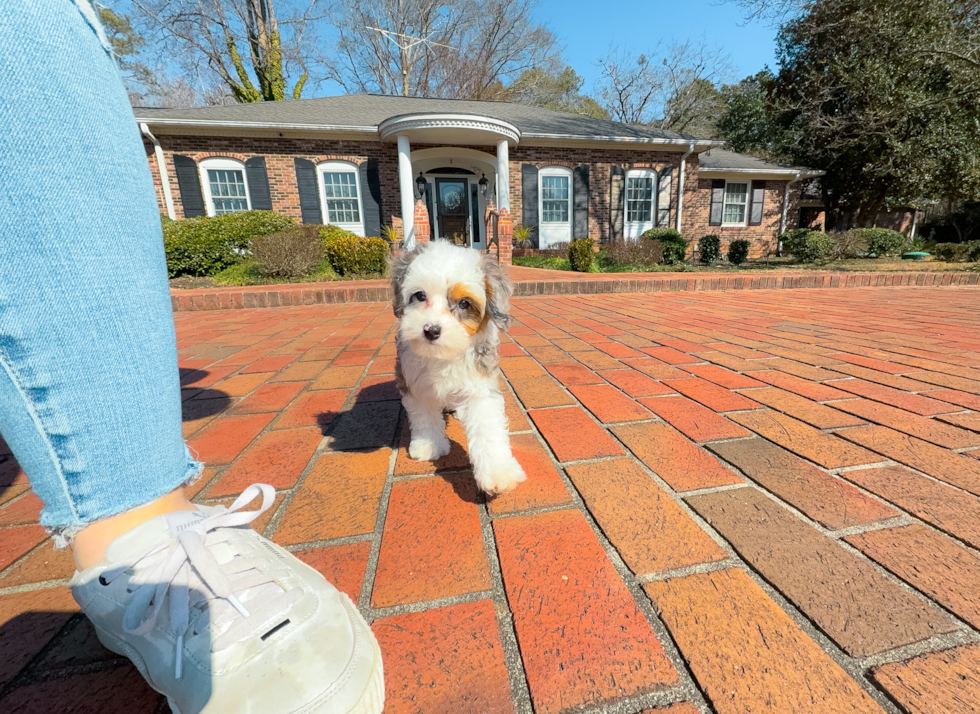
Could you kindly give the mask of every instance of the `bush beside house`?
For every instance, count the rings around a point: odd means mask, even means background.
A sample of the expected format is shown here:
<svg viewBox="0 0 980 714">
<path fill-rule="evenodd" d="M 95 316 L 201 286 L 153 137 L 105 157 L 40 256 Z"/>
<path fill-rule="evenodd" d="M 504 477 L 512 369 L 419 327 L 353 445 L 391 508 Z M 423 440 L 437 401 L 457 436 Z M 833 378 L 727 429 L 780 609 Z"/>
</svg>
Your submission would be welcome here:
<svg viewBox="0 0 980 714">
<path fill-rule="evenodd" d="M 271 211 L 249 211 L 232 213 L 210 217 L 203 217 L 163 222 L 164 243 L 169 276 L 173 278 L 183 276 L 212 276 L 232 265 L 242 262 L 247 255 L 252 237 L 282 231 L 294 225 L 293 219 Z"/>
</svg>

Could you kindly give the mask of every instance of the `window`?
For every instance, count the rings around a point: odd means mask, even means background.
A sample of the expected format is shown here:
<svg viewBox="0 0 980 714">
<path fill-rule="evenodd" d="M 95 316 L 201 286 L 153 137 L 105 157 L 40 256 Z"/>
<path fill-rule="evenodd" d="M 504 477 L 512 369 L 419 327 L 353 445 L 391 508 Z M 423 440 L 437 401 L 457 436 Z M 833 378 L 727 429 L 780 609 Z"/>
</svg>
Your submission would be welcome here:
<svg viewBox="0 0 980 714">
<path fill-rule="evenodd" d="M 632 222 L 647 222 L 651 221 L 652 211 L 653 181 L 652 177 L 631 176 L 627 180 L 627 221 Z"/>
<path fill-rule="evenodd" d="M 567 176 L 543 176 L 541 180 L 542 202 L 542 222 L 553 223 L 564 223 L 569 221 L 569 181 Z"/>
<path fill-rule="evenodd" d="M 203 160 L 200 164 L 200 168 L 207 207 L 207 213 L 211 216 L 250 210 L 250 202 L 244 164 L 233 159 L 216 158 Z"/>
<path fill-rule="evenodd" d="M 358 168 L 352 164 L 341 162 L 328 162 L 319 165 L 318 170 L 324 223 L 336 225 L 360 235 L 364 234 Z"/>
<path fill-rule="evenodd" d="M 735 183 L 727 182 L 726 181 L 722 225 L 746 225 L 748 197 L 748 183 Z"/>
</svg>

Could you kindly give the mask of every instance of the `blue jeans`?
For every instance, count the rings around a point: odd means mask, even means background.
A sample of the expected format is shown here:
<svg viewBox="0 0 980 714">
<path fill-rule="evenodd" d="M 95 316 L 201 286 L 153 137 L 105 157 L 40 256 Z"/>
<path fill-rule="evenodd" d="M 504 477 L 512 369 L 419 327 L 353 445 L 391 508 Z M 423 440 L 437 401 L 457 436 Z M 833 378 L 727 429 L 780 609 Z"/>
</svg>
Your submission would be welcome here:
<svg viewBox="0 0 980 714">
<path fill-rule="evenodd" d="M 117 69 L 88 0 L 35 0 L 5 3 L 0 10 L 0 230 L 0 430 L 44 505 L 40 523 L 66 538 L 86 524 L 144 504 L 177 488 L 200 471 L 182 439 L 180 393 L 175 337 L 158 208 L 141 137 Z"/>
</svg>

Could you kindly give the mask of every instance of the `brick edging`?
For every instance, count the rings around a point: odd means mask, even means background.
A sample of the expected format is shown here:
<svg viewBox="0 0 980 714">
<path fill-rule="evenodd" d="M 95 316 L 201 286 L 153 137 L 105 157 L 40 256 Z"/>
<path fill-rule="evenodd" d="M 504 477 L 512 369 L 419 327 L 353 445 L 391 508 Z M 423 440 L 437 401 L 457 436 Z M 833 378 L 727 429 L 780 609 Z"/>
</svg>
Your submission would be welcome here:
<svg viewBox="0 0 980 714">
<path fill-rule="evenodd" d="M 942 273 L 913 272 L 909 273 L 827 273 L 783 275 L 755 275 L 710 277 L 660 278 L 533 281 L 516 281 L 515 296 L 693 291 L 755 290 L 823 288 L 922 286 L 974 286 L 980 284 L 980 273 Z M 383 281 L 371 281 L 359 286 L 257 286 L 249 288 L 227 288 L 181 291 L 170 294 L 174 312 L 364 302 L 386 302 L 391 300 L 391 288 Z"/>
</svg>

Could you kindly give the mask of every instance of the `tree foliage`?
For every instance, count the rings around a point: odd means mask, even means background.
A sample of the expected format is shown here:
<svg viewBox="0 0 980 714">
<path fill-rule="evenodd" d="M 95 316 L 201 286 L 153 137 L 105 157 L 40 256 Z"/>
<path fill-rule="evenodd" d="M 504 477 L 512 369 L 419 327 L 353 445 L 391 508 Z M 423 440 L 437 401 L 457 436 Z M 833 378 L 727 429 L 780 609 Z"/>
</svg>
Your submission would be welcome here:
<svg viewBox="0 0 980 714">
<path fill-rule="evenodd" d="M 780 151 L 797 162 L 827 171 L 821 182 L 824 204 L 832 212 L 847 208 L 853 225 L 871 225 L 879 211 L 898 205 L 919 205 L 936 198 L 967 200 L 980 196 L 980 122 L 977 109 L 980 98 L 980 45 L 978 31 L 980 2 L 955 0 L 822 0 L 807 4 L 803 13 L 788 21 L 780 30 L 778 58 L 780 67 L 768 94 L 771 115 L 780 132 Z"/>
<path fill-rule="evenodd" d="M 329 77 L 346 91 L 451 98 L 496 99 L 505 94 L 507 86 L 523 73 L 536 68 L 552 70 L 559 52 L 555 38 L 547 28 L 534 21 L 532 0 L 337 0 L 332 17 L 338 37 L 336 51 L 329 65 Z"/>
<path fill-rule="evenodd" d="M 552 72 L 536 67 L 525 71 L 510 85 L 506 87 L 501 86 L 501 98 L 515 102 L 560 111 L 581 114 L 603 119 L 610 119 L 610 114 L 593 98 L 580 92 L 585 80 L 576 73 L 570 65 L 559 72 Z"/>
<path fill-rule="evenodd" d="M 147 33 L 166 55 L 177 59 L 186 74 L 193 76 L 205 73 L 216 75 L 229 94 L 238 102 L 277 101 L 287 97 L 298 98 L 310 76 L 309 66 L 318 60 L 315 32 L 320 0 L 298 0 L 307 4 L 299 5 L 289 0 L 282 0 L 283 15 L 277 14 L 276 0 L 133 0 Z"/>
<path fill-rule="evenodd" d="M 782 148 L 779 128 L 773 125 L 768 104 L 768 95 L 774 80 L 772 73 L 767 69 L 737 83 L 724 85 L 721 90 L 721 99 L 724 104 L 717 123 L 719 137 L 724 139 L 729 150 L 741 153 L 750 153 L 767 158 L 777 158 L 779 152 Z"/>
</svg>

